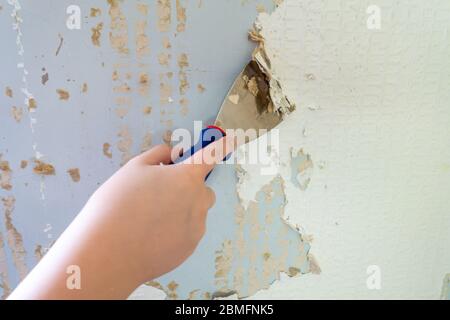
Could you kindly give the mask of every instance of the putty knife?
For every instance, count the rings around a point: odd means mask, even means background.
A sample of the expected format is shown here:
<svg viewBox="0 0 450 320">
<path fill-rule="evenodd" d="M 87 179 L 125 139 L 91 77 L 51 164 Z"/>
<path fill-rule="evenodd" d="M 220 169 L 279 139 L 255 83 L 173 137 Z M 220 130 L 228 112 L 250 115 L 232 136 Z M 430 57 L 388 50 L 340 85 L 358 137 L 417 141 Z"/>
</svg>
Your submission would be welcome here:
<svg viewBox="0 0 450 320">
<path fill-rule="evenodd" d="M 260 134 L 260 129 L 270 130 L 282 122 L 283 118 L 281 114 L 277 112 L 273 112 L 273 105 L 269 90 L 269 82 L 266 75 L 262 72 L 258 64 L 253 60 L 248 63 L 244 69 L 238 76 L 224 100 L 214 124 L 207 127 L 202 130 L 200 139 L 190 150 L 183 153 L 176 163 L 181 162 L 188 158 L 198 151 L 204 148 L 213 142 L 220 139 L 225 136 L 227 129 L 242 129 L 245 131 L 249 129 L 256 129 L 256 139 Z"/>
</svg>

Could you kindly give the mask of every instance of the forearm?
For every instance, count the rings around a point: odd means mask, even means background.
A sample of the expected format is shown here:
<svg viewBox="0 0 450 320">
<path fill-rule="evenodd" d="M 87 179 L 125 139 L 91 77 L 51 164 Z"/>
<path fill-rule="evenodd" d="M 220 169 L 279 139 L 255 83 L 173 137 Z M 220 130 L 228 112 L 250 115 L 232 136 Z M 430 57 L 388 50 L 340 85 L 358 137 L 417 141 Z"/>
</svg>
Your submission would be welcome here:
<svg viewBox="0 0 450 320">
<path fill-rule="evenodd" d="M 107 224 L 108 219 L 103 219 L 103 225 L 100 225 L 102 213 L 89 212 L 92 210 L 88 208 L 83 210 L 45 256 L 13 293 L 10 295 L 9 299 L 125 299 L 140 284 L 133 269 L 132 261 L 123 261 L 124 255 L 122 251 L 127 249 L 123 243 L 114 243 L 118 238 L 114 233 L 115 226 Z"/>
<path fill-rule="evenodd" d="M 215 198 L 214 192 L 205 185 L 205 178 L 212 170 L 213 164 L 191 165 L 184 163 L 172 165 L 171 148 L 162 144 L 131 160 L 117 172 L 95 192 L 82 211 L 35 268 L 11 295 L 8 299 L 125 299 L 143 282 L 156 278 L 176 268 L 192 254 L 204 234 L 208 209 L 214 204 Z M 223 160 L 223 154 L 218 154 L 216 159 Z"/>
</svg>

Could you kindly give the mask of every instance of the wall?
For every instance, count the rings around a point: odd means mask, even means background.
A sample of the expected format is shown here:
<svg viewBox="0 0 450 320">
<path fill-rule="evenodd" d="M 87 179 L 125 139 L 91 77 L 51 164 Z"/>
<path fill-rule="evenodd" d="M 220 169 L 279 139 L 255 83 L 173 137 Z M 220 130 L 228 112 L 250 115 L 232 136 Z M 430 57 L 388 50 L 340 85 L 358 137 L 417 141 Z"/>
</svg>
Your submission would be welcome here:
<svg viewBox="0 0 450 320">
<path fill-rule="evenodd" d="M 448 192 L 450 188 L 449 136 L 450 130 L 448 39 L 450 8 L 446 1 L 374 1 L 381 9 L 381 30 L 369 30 L 366 26 L 368 1 L 301 1 L 287 0 L 271 15 L 261 14 L 260 25 L 274 73 L 298 109 L 279 127 L 281 164 L 278 174 L 261 176 L 260 166 L 219 166 L 208 182 L 217 192 L 217 203 L 208 216 L 208 231 L 195 254 L 180 268 L 139 288 L 130 298 L 206 299 L 230 297 L 286 298 L 438 298 L 445 293 L 445 275 L 450 271 L 450 226 Z M 82 30 L 69 30 L 66 25 L 68 1 L 1 0 L 0 27 L 2 46 L 0 86 L 5 91 L 0 96 L 0 195 L 3 214 L 0 229 L 0 292 L 5 296 L 36 263 L 72 219 L 95 188 L 132 156 L 156 144 L 167 142 L 170 131 L 182 127 L 192 130 L 194 120 L 212 121 L 231 83 L 250 57 L 253 46 L 246 38 L 258 12 L 274 10 L 273 1 L 80 1 Z M 368 266 L 381 273 L 381 290 L 368 290 Z"/>
<path fill-rule="evenodd" d="M 284 218 L 314 237 L 311 250 L 317 259 L 322 272 L 319 276 L 307 276 L 294 279 L 283 279 L 264 292 L 257 294 L 254 298 L 418 298 L 439 299 L 445 276 L 450 267 L 450 202 L 447 196 L 450 186 L 449 156 L 450 118 L 450 63 L 448 57 L 450 53 L 450 4 L 446 1 L 287 1 L 273 15 L 261 17 L 260 23 L 274 71 L 299 109 L 280 126 L 282 168 L 281 173 L 287 182 L 292 178 L 290 149 L 301 150 L 310 156 L 313 163 L 308 188 L 303 191 L 291 183 L 286 183 L 287 204 Z M 371 15 L 365 12 L 369 5 L 377 5 L 381 10 L 381 30 L 368 30 L 366 22 Z M 256 189 L 266 182 L 249 167 L 250 178 L 246 183 Z M 369 290 L 378 274 L 380 278 L 380 290 Z"/>
</svg>

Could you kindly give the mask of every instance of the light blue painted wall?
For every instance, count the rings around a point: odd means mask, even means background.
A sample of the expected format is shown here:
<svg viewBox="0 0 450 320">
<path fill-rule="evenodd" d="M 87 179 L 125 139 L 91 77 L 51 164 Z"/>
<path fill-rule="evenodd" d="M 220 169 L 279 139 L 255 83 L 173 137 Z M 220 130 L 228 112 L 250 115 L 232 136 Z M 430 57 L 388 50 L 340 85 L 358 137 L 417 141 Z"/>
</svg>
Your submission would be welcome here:
<svg viewBox="0 0 450 320">
<path fill-rule="evenodd" d="M 141 141 L 149 130 L 153 133 L 153 144 L 161 143 L 164 129 L 161 124 L 158 78 L 160 72 L 167 71 L 157 63 L 157 54 L 162 51 L 161 34 L 156 28 L 155 1 L 126 1 L 121 6 L 128 21 L 130 54 L 122 58 L 111 48 L 108 38 L 110 20 L 106 1 L 22 0 L 19 15 L 23 20 L 20 24 L 24 49 L 23 59 L 19 56 L 16 41 L 17 33 L 13 28 L 12 7 L 6 0 L 2 0 L 0 14 L 0 37 L 2 50 L 0 67 L 0 152 L 9 163 L 13 172 L 11 191 L 0 190 L 0 197 L 15 196 L 16 202 L 13 217 L 13 223 L 22 236 L 27 253 L 26 264 L 30 270 L 37 262 L 34 252 L 37 245 L 49 246 L 72 220 L 95 189 L 120 167 L 121 157 L 116 145 L 120 128 L 128 126 L 133 138 L 132 153 L 139 154 Z M 190 87 L 186 96 L 190 101 L 189 112 L 185 117 L 179 112 L 178 95 L 174 95 L 173 116 L 174 128 L 181 127 L 192 129 L 194 120 L 211 121 L 215 116 L 226 93 L 238 73 L 249 59 L 253 46 L 247 39 L 247 34 L 256 16 L 256 3 L 263 4 L 270 10 L 274 7 L 272 1 L 202 1 L 201 8 L 198 1 L 186 1 L 188 18 L 186 31 L 175 36 L 175 11 L 173 17 L 172 31 L 168 33 L 172 46 L 171 70 L 175 73 L 173 84 L 175 93 L 178 86 L 176 60 L 179 53 L 187 53 L 190 65 L 187 71 Z M 180 285 L 179 297 L 185 297 L 192 288 L 201 288 L 206 291 L 214 291 L 214 253 L 232 233 L 234 226 L 234 210 L 237 204 L 234 167 L 221 165 L 213 174 L 208 182 L 217 192 L 217 203 L 210 213 L 207 233 L 198 250 L 184 265 L 161 280 L 163 284 L 175 279 Z M 115 63 L 127 63 L 132 76 L 130 86 L 136 89 L 140 62 L 149 63 L 147 68 L 151 81 L 149 98 L 143 98 L 135 91 L 130 95 L 133 102 L 128 114 L 121 120 L 115 113 L 112 74 Z M 135 54 L 135 22 L 140 19 L 136 3 L 149 3 L 147 34 L 150 40 L 151 55 L 140 61 Z M 24 61 L 27 71 L 27 88 L 35 97 L 38 107 L 33 116 L 38 120 L 32 135 L 27 110 L 19 124 L 11 116 L 11 106 L 23 107 L 26 111 L 22 89 L 22 70 L 16 66 Z M 19 169 L 20 160 L 32 160 L 34 155 L 33 144 L 44 156 L 43 160 L 55 165 L 57 175 L 43 178 L 32 173 L 31 163 L 26 169 Z M 70 30 L 66 28 L 66 8 L 72 4 L 80 5 L 82 12 L 82 30 Z M 10 249 L 5 242 L 9 283 L 12 288 L 18 284 L 19 277 L 13 262 Z M 99 22 L 104 22 L 100 48 L 91 43 L 91 28 Z M 80 168 L 81 181 L 75 184 L 65 170 L 74 167 Z M 112 145 L 113 158 L 109 159 L 102 154 L 102 146 L 106 141 Z M 56 91 L 60 87 L 70 92 L 70 100 L 60 101 Z M 90 7 L 101 7 L 102 15 L 96 18 L 89 17 Z M 143 116 L 141 108 L 149 104 L 154 108 L 151 116 Z M 7 85 L 15 92 L 12 99 L 2 93 Z M 44 67 L 49 74 L 49 80 L 44 86 L 41 82 Z M 59 33 L 64 39 L 59 55 L 55 55 L 59 42 Z M 198 82 L 207 88 L 202 95 L 196 89 Z M 81 93 L 81 86 L 85 81 L 90 89 L 85 94 Z M 7 231 L 2 216 L 0 230 L 4 237 Z M 293 244 L 298 234 L 291 234 Z"/>
</svg>

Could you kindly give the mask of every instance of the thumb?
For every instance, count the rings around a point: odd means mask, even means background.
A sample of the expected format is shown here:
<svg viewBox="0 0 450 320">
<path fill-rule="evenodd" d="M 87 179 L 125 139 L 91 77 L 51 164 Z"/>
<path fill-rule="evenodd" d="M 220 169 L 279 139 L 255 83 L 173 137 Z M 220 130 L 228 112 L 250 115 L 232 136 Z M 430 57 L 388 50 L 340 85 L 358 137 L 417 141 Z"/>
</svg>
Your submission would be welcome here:
<svg viewBox="0 0 450 320">
<path fill-rule="evenodd" d="M 136 160 L 147 165 L 158 165 L 162 163 L 165 164 L 170 164 L 171 162 L 171 156 L 172 148 L 167 145 L 163 144 L 164 145 L 158 145 L 136 157 Z"/>
<path fill-rule="evenodd" d="M 194 164 L 193 168 L 204 178 L 212 171 L 215 165 L 223 161 L 227 155 L 231 154 L 236 148 L 236 144 L 235 137 L 233 133 L 229 133 L 224 137 L 210 144 L 204 148 L 198 151 L 193 155 L 179 164 L 184 165 L 189 165 Z"/>
</svg>

